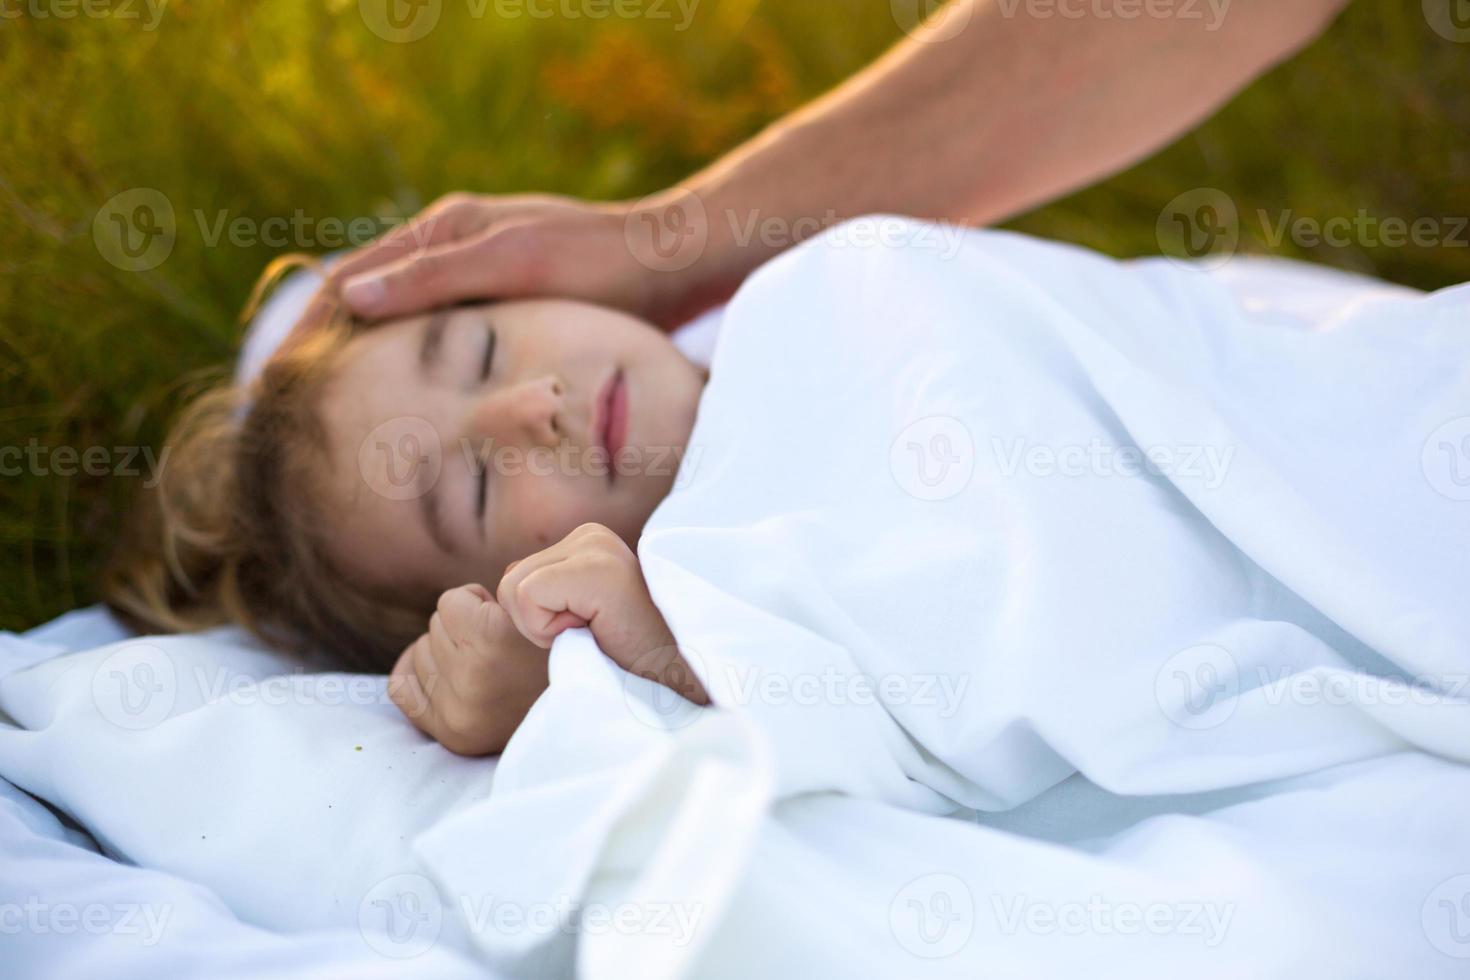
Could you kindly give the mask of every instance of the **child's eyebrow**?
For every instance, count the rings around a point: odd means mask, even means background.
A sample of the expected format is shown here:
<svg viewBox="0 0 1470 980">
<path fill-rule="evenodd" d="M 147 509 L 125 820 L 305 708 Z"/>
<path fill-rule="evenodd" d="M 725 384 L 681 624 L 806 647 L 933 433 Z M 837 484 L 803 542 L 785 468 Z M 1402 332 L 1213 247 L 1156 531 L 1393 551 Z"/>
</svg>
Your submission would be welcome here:
<svg viewBox="0 0 1470 980">
<path fill-rule="evenodd" d="M 426 374 L 437 362 L 447 324 L 449 310 L 440 310 L 432 315 L 428 322 L 419 356 L 419 360 L 421 371 Z"/>
</svg>

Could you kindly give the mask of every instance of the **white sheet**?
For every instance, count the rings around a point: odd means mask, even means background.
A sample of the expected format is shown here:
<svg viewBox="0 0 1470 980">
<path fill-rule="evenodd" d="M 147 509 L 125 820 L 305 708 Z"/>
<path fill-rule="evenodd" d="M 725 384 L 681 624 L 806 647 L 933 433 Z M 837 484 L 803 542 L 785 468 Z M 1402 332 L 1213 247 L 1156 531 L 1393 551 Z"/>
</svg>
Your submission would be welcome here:
<svg viewBox="0 0 1470 980">
<path fill-rule="evenodd" d="M 67 656 L 69 648 L 124 633 L 101 611 L 66 616 L 27 638 L 8 637 L 0 645 L 0 709 L 29 731 L 0 728 L 0 786 L 6 808 L 0 815 L 0 921 L 8 976 L 320 975 L 327 969 L 372 976 L 410 975 L 409 963 L 453 976 L 486 976 L 461 953 L 467 946 L 453 917 L 431 923 L 435 939 L 421 949 L 412 931 L 391 931 L 392 903 L 424 879 L 409 847 L 415 830 L 488 793 L 495 764 L 452 757 L 416 734 L 383 695 L 384 678 L 312 675 L 228 629 L 192 636 L 127 639 Z M 98 854 L 90 838 L 65 827 L 14 783 L 83 823 L 118 862 Z"/>
<path fill-rule="evenodd" d="M 1007 809 L 1078 771 L 1117 793 L 1192 793 L 1284 777 L 1414 747 L 1470 759 L 1468 563 L 1470 512 L 1437 471 L 1442 433 L 1470 426 L 1470 295 L 1463 287 L 1432 298 L 1381 289 L 1349 290 L 1309 328 L 1242 307 L 1212 278 L 1163 260 L 1124 266 L 1080 250 L 996 232 L 971 234 L 955 258 L 921 247 L 854 249 L 817 244 L 769 265 L 730 306 L 681 488 L 655 513 L 639 549 L 652 592 L 718 702 L 757 718 L 778 744 L 783 792 L 834 788 L 912 806 Z M 892 219 L 913 243 L 924 229 Z M 1138 472 L 1146 453 L 1167 472 Z"/>
<path fill-rule="evenodd" d="M 728 308 L 682 485 L 656 513 L 638 549 L 653 594 L 714 695 L 766 747 L 744 771 L 773 798 L 743 875 L 719 888 L 672 873 L 644 878 L 631 869 L 662 862 L 657 840 L 565 870 L 604 902 L 715 904 L 727 911 L 700 967 L 718 975 L 1130 976 L 1462 976 L 1470 946 L 1470 831 L 1457 816 L 1470 801 L 1466 683 L 1468 516 L 1445 445 L 1470 410 L 1470 290 L 1430 295 L 1271 266 L 1272 290 L 1160 261 L 1121 265 L 1081 251 L 1000 233 L 973 233 L 953 259 L 915 244 L 935 237 L 920 225 L 879 218 L 903 247 L 852 248 L 847 230 L 785 256 L 755 276 Z M 525 826 L 547 826 L 578 803 L 559 738 L 575 718 L 603 733 L 630 722 L 612 687 L 600 694 L 556 682 L 502 762 L 527 777 L 499 788 L 485 810 L 556 799 Z M 668 800 L 669 837 L 716 852 L 752 833 Z M 637 945 L 611 938 L 582 943 L 578 961 L 590 976 L 617 976 Z M 586 636 L 568 635 L 553 653 L 560 677 L 594 673 Z M 1155 450 L 1163 473 L 1119 474 L 1124 448 Z M 967 823 L 918 815 L 957 806 L 1014 812 Z M 1079 476 L 1045 469 L 1072 446 L 1087 449 Z M 1092 904 L 1133 919 L 1134 933 L 1089 919 Z M 1227 921 L 1213 940 L 1186 917 L 1211 911 Z M 580 744 L 577 767 L 627 765 Z M 445 858 L 472 836 L 468 824 L 438 839 Z M 670 710 L 684 739 L 710 716 Z M 1051 452 L 1010 469 L 1015 444 Z M 543 872 L 499 870 L 533 890 Z M 1046 923 L 1076 913 L 1086 920 L 1078 929 Z"/>
<path fill-rule="evenodd" d="M 208 885 L 243 920 L 294 934 L 284 941 L 230 919 L 192 892 L 200 944 L 216 922 L 228 963 L 380 965 L 429 975 L 477 966 L 504 975 L 1011 977 L 1462 976 L 1470 957 L 1470 770 L 1442 756 L 1464 756 L 1466 705 L 1449 691 L 1464 673 L 1465 504 L 1436 453 L 1444 424 L 1466 414 L 1466 289 L 1429 296 L 1272 267 L 1273 290 L 1158 263 L 1127 266 L 1007 234 L 973 233 L 956 256 L 922 249 L 923 227 L 891 221 L 905 247 L 856 249 L 848 232 L 815 241 L 760 272 L 728 309 L 681 489 L 657 512 L 640 549 L 655 597 L 725 708 L 702 712 L 610 664 L 583 630 L 557 640 L 550 686 L 499 763 L 458 761 L 420 740 L 384 704 L 321 704 L 320 678 L 296 677 L 284 707 L 246 693 L 214 703 L 199 695 L 229 670 L 250 693 L 284 665 L 215 637 L 163 646 L 178 679 L 168 710 L 131 730 L 94 686 L 118 648 L 47 662 L 56 650 L 30 646 L 1 670 L 0 705 L 35 731 L 0 731 L 0 774 L 77 816 L 113 851 Z M 989 439 L 1061 447 L 1096 436 L 1124 444 L 1233 450 L 1224 478 L 1004 475 Z M 388 956 L 357 917 L 379 883 L 399 875 L 438 927 L 408 930 Z M 99 893 L 117 866 L 60 841 L 106 873 L 26 866 L 24 879 L 54 900 Z M 962 435 L 974 446 L 968 483 L 901 465 L 952 456 Z M 365 758 L 337 761 L 344 737 L 379 761 L 416 759 L 412 775 L 366 778 Z M 889 710 L 861 698 L 863 676 L 893 676 Z M 21 964 L 41 970 L 53 946 L 28 932 Z M 205 824 L 226 829 L 222 846 L 191 839 Z M 1392 674 L 1416 677 L 1435 692 L 1393 686 Z M 348 801 L 349 821 L 327 814 L 328 796 Z M 136 964 L 169 962 L 164 942 Z"/>
</svg>

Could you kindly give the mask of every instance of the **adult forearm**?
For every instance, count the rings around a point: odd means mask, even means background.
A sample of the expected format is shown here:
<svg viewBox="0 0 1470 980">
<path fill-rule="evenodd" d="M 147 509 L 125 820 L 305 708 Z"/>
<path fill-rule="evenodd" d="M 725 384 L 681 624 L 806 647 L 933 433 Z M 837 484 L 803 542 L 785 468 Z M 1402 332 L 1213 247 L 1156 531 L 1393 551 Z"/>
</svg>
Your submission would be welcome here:
<svg viewBox="0 0 1470 980">
<path fill-rule="evenodd" d="M 539 196 L 505 197 L 451 196 L 341 264 L 313 310 L 333 310 L 339 282 L 346 302 L 362 317 L 382 318 L 469 298 L 557 295 L 578 297 L 629 311 L 669 327 L 728 297 L 756 266 L 832 222 L 874 211 L 979 223 L 998 221 L 1105 177 L 1133 163 L 1194 125 L 1246 84 L 1316 36 L 1347 0 L 950 0 L 932 22 L 868 69 L 673 189 L 641 201 L 598 204 Z"/>
<path fill-rule="evenodd" d="M 751 235 L 774 224 L 789 229 L 876 211 L 981 223 L 998 221 L 1108 176 L 1139 160 L 1196 124 L 1257 76 L 1316 37 L 1347 0 L 977 0 L 951 0 L 951 9 L 939 12 L 932 37 L 921 31 L 840 88 L 777 124 L 680 187 L 697 195 L 708 225 L 710 259 L 734 280 L 786 245 L 781 235 Z"/>
</svg>

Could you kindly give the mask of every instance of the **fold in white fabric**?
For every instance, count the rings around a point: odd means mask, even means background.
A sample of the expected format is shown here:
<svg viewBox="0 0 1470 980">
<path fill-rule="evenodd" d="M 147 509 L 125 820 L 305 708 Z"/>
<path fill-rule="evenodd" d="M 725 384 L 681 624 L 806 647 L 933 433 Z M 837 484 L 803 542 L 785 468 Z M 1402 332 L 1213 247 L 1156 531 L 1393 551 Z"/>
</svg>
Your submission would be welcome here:
<svg viewBox="0 0 1470 980">
<path fill-rule="evenodd" d="M 416 735 L 375 688 L 348 696 L 338 675 L 307 675 L 226 635 L 135 641 L 67 657 L 44 645 L 1 650 L 0 704 L 24 729 L 0 729 L 0 774 L 78 820 L 113 854 L 208 887 L 243 923 L 219 915 L 226 966 L 245 947 L 301 972 L 371 963 L 448 976 L 471 959 L 489 975 L 624 978 L 789 976 L 1018 977 L 1462 976 L 1470 959 L 1470 787 L 1465 592 L 1470 516 L 1470 290 L 1425 295 L 1286 265 L 1237 262 L 1210 274 L 1164 262 L 1122 263 L 1004 233 L 966 233 L 882 217 L 833 230 L 757 273 L 724 313 L 709 386 L 676 489 L 655 514 L 638 549 L 653 595 L 720 707 L 700 710 L 610 663 L 585 629 L 566 632 L 552 649 L 551 682 L 498 764 L 454 759 Z M 120 866 L 73 847 L 99 870 L 28 863 L 21 870 L 52 903 L 99 892 Z M 212 927 L 197 895 L 181 956 L 194 956 Z M 30 930 L 20 947 L 26 967 L 46 963 L 47 940 Z M 249 940 L 253 926 L 294 935 Z"/>
<path fill-rule="evenodd" d="M 755 275 L 729 308 L 679 488 L 655 513 L 638 549 L 653 594 L 717 702 L 756 720 L 775 742 L 782 793 L 834 789 L 910 806 L 1010 809 L 1078 771 L 1111 791 L 1128 795 L 1199 792 L 1286 777 L 1417 747 L 1462 760 L 1470 758 L 1469 504 L 1470 292 L 1464 287 L 1429 296 L 1374 285 L 1339 288 L 1336 304 L 1318 303 L 1310 323 L 1246 305 L 1211 275 L 1163 260 L 1123 264 L 1077 249 L 998 232 L 971 232 L 950 252 L 930 225 L 876 218 L 897 244 L 855 248 L 847 228 L 780 258 Z"/>
</svg>

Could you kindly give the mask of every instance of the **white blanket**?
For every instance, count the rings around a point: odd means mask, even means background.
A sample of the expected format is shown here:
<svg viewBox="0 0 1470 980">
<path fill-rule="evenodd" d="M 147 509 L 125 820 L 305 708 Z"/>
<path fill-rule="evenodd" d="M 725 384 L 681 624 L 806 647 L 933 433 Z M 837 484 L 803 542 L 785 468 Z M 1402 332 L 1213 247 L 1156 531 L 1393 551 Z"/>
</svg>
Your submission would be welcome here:
<svg viewBox="0 0 1470 980">
<path fill-rule="evenodd" d="M 1458 817 L 1470 799 L 1470 714 L 1466 699 L 1470 527 L 1470 290 L 1428 296 L 1281 264 L 1207 274 L 1163 261 L 1119 264 L 1079 250 L 1000 233 L 971 233 L 954 255 L 923 245 L 943 240 L 926 226 L 880 219 L 894 246 L 858 248 L 858 227 L 844 228 L 774 262 L 748 283 L 729 308 L 680 487 L 656 513 L 638 549 L 654 596 L 718 703 L 752 727 L 773 803 L 734 897 L 668 877 L 606 886 L 619 902 L 731 903 L 706 968 L 733 976 L 821 967 L 829 975 L 1079 976 L 1459 975 L 1470 955 L 1470 831 Z M 555 683 L 502 763 L 526 777 L 491 805 L 559 787 L 560 740 L 576 720 L 607 732 L 629 722 L 616 700 Z M 681 849 L 724 853 L 749 839 L 706 810 L 670 807 Z M 570 636 L 556 647 L 564 674 L 593 671 L 585 637 Z M 693 733 L 710 717 L 670 705 L 663 723 Z M 976 808 L 982 828 L 914 814 Z M 604 756 L 579 742 L 578 772 Z M 578 808 L 570 790 L 540 816 Z M 584 967 L 607 962 L 583 948 Z"/>
<path fill-rule="evenodd" d="M 680 488 L 655 514 L 639 550 L 654 596 L 718 702 L 758 719 L 779 745 L 783 791 L 833 788 L 903 804 L 1004 809 L 1024 802 L 1077 770 L 1118 794 L 1195 792 L 1305 773 L 1414 746 L 1470 761 L 1470 294 L 1463 287 L 1431 298 L 1392 289 L 1350 289 L 1309 325 L 1243 306 L 1211 276 L 1162 260 L 1125 266 L 1077 249 L 996 232 L 970 234 L 955 255 L 922 246 L 926 227 L 892 221 L 903 247 L 855 249 L 837 235 L 767 266 L 730 306 Z"/>
<path fill-rule="evenodd" d="M 1426 296 L 1290 267 L 1235 263 L 1212 276 L 1162 262 L 1124 264 L 1002 233 L 967 233 L 955 252 L 928 226 L 887 220 L 888 246 L 860 247 L 862 226 L 843 227 L 767 266 L 729 306 L 680 488 L 656 513 L 639 548 L 654 596 L 722 708 L 700 711 L 610 664 L 583 630 L 557 640 L 550 686 L 498 764 L 455 760 L 415 736 L 378 697 L 321 696 L 332 675 L 292 678 L 286 703 L 263 694 L 282 665 L 238 645 L 216 661 L 190 641 L 115 648 L 8 670 L 0 705 L 31 731 L 0 731 L 0 774 L 78 818 L 117 855 L 206 884 L 244 921 L 311 942 L 296 968 L 338 948 L 345 968 L 375 954 L 387 965 L 462 971 L 466 955 L 503 975 L 1001 977 L 1462 976 L 1470 957 L 1470 803 L 1466 582 L 1470 292 Z M 108 692 L 163 651 L 177 687 L 145 725 Z M 416 913 L 385 933 L 363 916 L 382 907 Z M 1151 450 L 1157 472 L 1140 472 L 1128 449 Z"/>
</svg>

